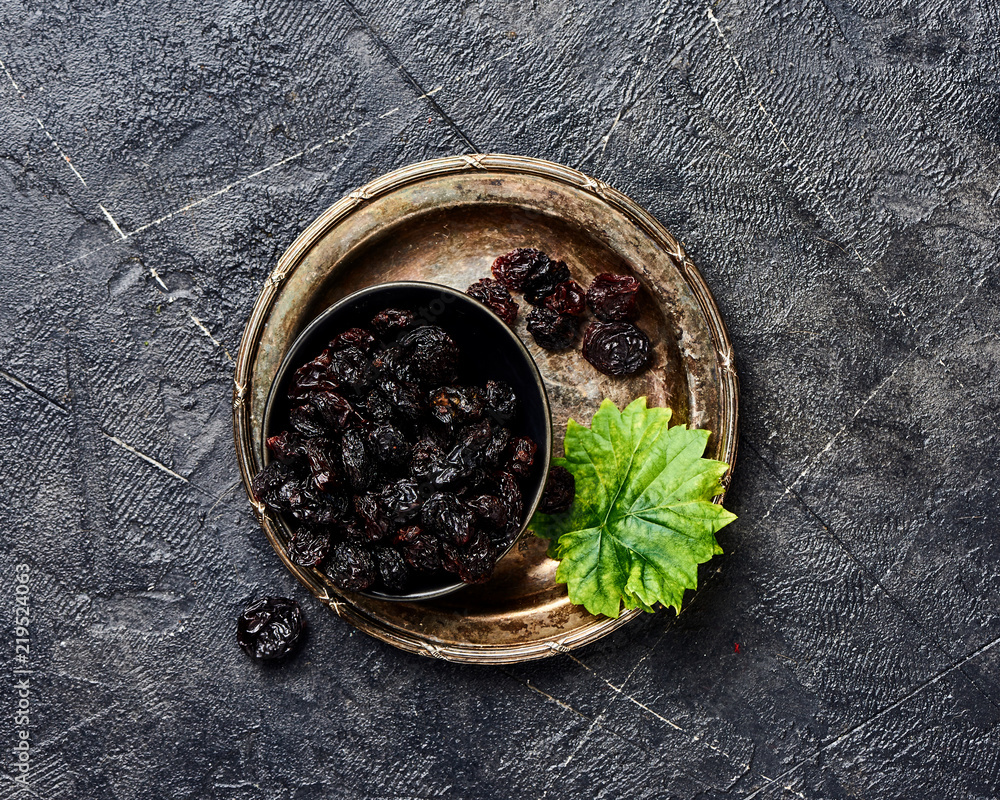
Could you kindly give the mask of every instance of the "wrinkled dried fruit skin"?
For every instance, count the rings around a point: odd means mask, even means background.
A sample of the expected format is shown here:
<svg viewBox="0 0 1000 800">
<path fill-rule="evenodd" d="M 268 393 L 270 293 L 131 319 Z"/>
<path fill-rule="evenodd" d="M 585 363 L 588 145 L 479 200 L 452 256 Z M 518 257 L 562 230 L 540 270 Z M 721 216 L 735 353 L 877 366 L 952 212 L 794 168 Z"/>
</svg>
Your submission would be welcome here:
<svg viewBox="0 0 1000 800">
<path fill-rule="evenodd" d="M 288 393 L 289 398 L 296 400 L 307 400 L 315 391 L 337 391 L 340 386 L 330 371 L 330 351 L 325 351 L 321 355 L 299 368 L 294 375 Z"/>
<path fill-rule="evenodd" d="M 439 492 L 429 496 L 422 507 L 420 521 L 422 527 L 426 530 L 437 533 L 441 537 L 457 544 L 466 544 L 474 533 L 474 521 L 472 512 L 462 506 L 454 494 Z"/>
<path fill-rule="evenodd" d="M 534 465 L 537 444 L 528 437 L 524 436 L 513 439 L 508 448 L 508 458 L 507 471 L 522 479 L 530 476 Z"/>
<path fill-rule="evenodd" d="M 370 552 L 359 544 L 352 542 L 342 542 L 335 545 L 332 549 L 325 569 L 327 575 L 338 587 L 347 591 L 363 591 L 371 587 L 375 583 L 376 575 L 374 560 Z"/>
<path fill-rule="evenodd" d="M 523 286 L 524 299 L 533 306 L 540 306 L 554 292 L 559 285 L 569 280 L 570 276 L 569 268 L 564 262 L 550 260 L 525 279 Z"/>
<path fill-rule="evenodd" d="M 326 431 L 326 426 L 321 416 L 315 407 L 310 402 L 293 408 L 289 413 L 289 422 L 294 431 L 307 437 L 322 436 Z"/>
<path fill-rule="evenodd" d="M 353 345 L 348 345 L 330 355 L 330 371 L 342 387 L 354 393 L 362 392 L 371 385 L 371 371 L 369 359 L 361 349 Z"/>
<path fill-rule="evenodd" d="M 560 314 L 568 314 L 574 316 L 581 316 L 586 311 L 586 296 L 581 286 L 574 280 L 566 280 L 555 287 L 551 294 L 545 297 L 542 305 L 547 308 Z"/>
<path fill-rule="evenodd" d="M 366 329 L 355 327 L 341 333 L 334 337 L 329 346 L 329 350 L 332 352 L 343 349 L 349 346 L 355 346 L 365 354 L 369 353 L 375 342 L 375 337 Z"/>
<path fill-rule="evenodd" d="M 365 445 L 365 436 L 360 430 L 350 429 L 344 433 L 341 442 L 341 456 L 345 474 L 350 485 L 353 489 L 360 492 L 366 490 L 371 484 L 374 478 L 375 470 L 375 464 Z"/>
<path fill-rule="evenodd" d="M 410 573 L 404 558 L 400 552 L 390 547 L 381 547 L 375 549 L 374 553 L 377 572 L 382 588 L 389 592 L 403 592 L 409 583 Z"/>
<path fill-rule="evenodd" d="M 392 337 L 412 327 L 416 321 L 416 315 L 412 311 L 400 309 L 387 309 L 377 314 L 372 320 L 371 325 L 382 338 Z"/>
<path fill-rule="evenodd" d="M 457 574 L 464 583 L 474 584 L 485 582 L 492 576 L 496 559 L 495 549 L 489 537 L 482 532 L 478 532 L 464 544 L 445 541 L 441 544 L 443 565 L 445 570 Z"/>
<path fill-rule="evenodd" d="M 442 560 L 440 542 L 436 537 L 428 533 L 421 533 L 399 546 L 407 563 L 412 569 L 425 574 L 432 574 L 442 569 Z"/>
<path fill-rule="evenodd" d="M 287 465 L 277 461 L 271 463 L 262 469 L 251 481 L 251 489 L 257 500 L 263 503 L 269 508 L 276 511 L 288 510 L 288 487 L 296 482 L 295 472 Z"/>
<path fill-rule="evenodd" d="M 539 511 L 546 514 L 553 514 L 565 512 L 571 507 L 575 497 L 575 477 L 563 466 L 552 466 L 550 470 L 543 494 L 538 507 Z"/>
<path fill-rule="evenodd" d="M 590 325 L 585 334 L 583 345 L 583 356 L 590 364 L 603 373 L 616 377 L 623 377 L 637 374 L 646 368 L 649 362 L 652 348 L 649 339 L 639 328 L 628 322 L 595 322 Z"/>
<path fill-rule="evenodd" d="M 631 276 L 604 273 L 595 277 L 586 294 L 587 304 L 594 315 L 600 320 L 606 322 L 632 320 L 638 317 L 637 297 L 641 286 L 638 280 Z"/>
<path fill-rule="evenodd" d="M 514 326 L 519 308 L 518 303 L 514 300 L 506 286 L 498 281 L 486 278 L 478 281 L 469 286 L 466 293 L 489 308 L 509 326 Z"/>
<path fill-rule="evenodd" d="M 347 427 L 358 422 L 358 418 L 352 406 L 348 400 L 338 393 L 329 391 L 317 391 L 312 394 L 309 403 L 310 407 L 315 410 L 315 414 L 310 417 L 314 420 L 318 417 L 320 427 L 324 424 L 333 431 L 338 432 L 343 430 Z"/>
<path fill-rule="evenodd" d="M 579 318 L 566 314 L 560 314 L 544 307 L 534 307 L 528 317 L 527 329 L 539 346 L 552 351 L 559 351 L 569 349 L 575 342 L 578 334 L 579 326 Z"/>
<path fill-rule="evenodd" d="M 394 483 L 386 485 L 379 494 L 380 504 L 391 521 L 398 524 L 411 520 L 419 514 L 423 500 L 419 485 L 415 480 L 404 479 Z"/>
<path fill-rule="evenodd" d="M 516 418 L 518 409 L 518 402 L 514 390 L 505 382 L 490 380 L 486 384 L 484 395 L 485 405 L 488 413 L 501 424 L 508 425 Z"/>
<path fill-rule="evenodd" d="M 508 510 L 498 497 L 491 495 L 481 495 L 466 501 L 467 507 L 471 509 L 483 527 L 492 531 L 505 531 L 508 524 Z"/>
<path fill-rule="evenodd" d="M 403 434 L 398 428 L 390 424 L 382 424 L 369 431 L 367 439 L 368 450 L 372 455 L 386 470 L 395 471 L 404 469 L 410 461 L 412 447 Z"/>
<path fill-rule="evenodd" d="M 303 445 L 306 440 L 296 432 L 285 431 L 275 436 L 268 437 L 266 441 L 268 448 L 278 461 L 290 465 L 301 462 L 305 457 Z"/>
<path fill-rule="evenodd" d="M 443 386 L 431 392 L 429 396 L 429 413 L 440 422 L 449 428 L 455 425 L 480 419 L 483 415 L 484 405 L 479 389 L 473 386 L 460 387 L 448 386 Z"/>
<path fill-rule="evenodd" d="M 518 248 L 499 257 L 492 263 L 491 270 L 494 278 L 511 291 L 521 291 L 526 280 L 532 275 L 547 266 L 549 262 L 549 257 L 537 249 L 529 248 Z"/>
<path fill-rule="evenodd" d="M 297 602 L 291 599 L 276 597 L 265 597 L 249 605 L 237 618 L 236 640 L 243 651 L 253 658 L 259 660 L 271 660 L 281 658 L 291 653 L 300 639 L 306 625 L 304 616 Z"/>
<path fill-rule="evenodd" d="M 508 523 L 506 533 L 511 542 L 520 530 L 523 517 L 523 497 L 516 478 L 512 474 L 505 472 L 500 472 L 497 477 L 498 486 L 496 495 L 507 508 Z"/>
<path fill-rule="evenodd" d="M 344 476 L 341 463 L 337 453 L 337 447 L 334 442 L 320 437 L 305 440 L 302 446 L 302 450 L 309 464 L 310 476 L 315 487 L 323 492 L 332 492 L 342 487 L 344 482 Z"/>
<path fill-rule="evenodd" d="M 364 535 L 364 540 L 370 543 L 378 543 L 384 541 L 390 533 L 392 521 L 387 511 L 382 505 L 377 495 L 369 493 L 354 496 L 354 511 L 361 524 Z"/>
<path fill-rule="evenodd" d="M 328 528 L 320 529 L 313 529 L 306 527 L 301 527 L 294 535 L 287 547 L 287 553 L 291 562 L 304 567 L 314 567 L 319 565 L 328 555 L 331 545 L 331 538 Z"/>
<path fill-rule="evenodd" d="M 433 325 L 425 325 L 411 331 L 400 338 L 399 345 L 406 360 L 406 369 L 410 379 L 424 386 L 438 385 L 455 382 L 459 354 L 458 347 L 448 334 L 440 327 Z"/>
</svg>

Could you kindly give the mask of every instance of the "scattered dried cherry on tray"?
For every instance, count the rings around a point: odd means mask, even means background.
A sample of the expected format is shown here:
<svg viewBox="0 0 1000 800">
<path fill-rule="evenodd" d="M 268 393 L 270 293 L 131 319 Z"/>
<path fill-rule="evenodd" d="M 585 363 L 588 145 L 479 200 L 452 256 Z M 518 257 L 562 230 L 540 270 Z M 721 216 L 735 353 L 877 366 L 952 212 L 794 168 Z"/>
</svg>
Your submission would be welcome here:
<svg viewBox="0 0 1000 800">
<path fill-rule="evenodd" d="M 575 316 L 581 316 L 586 311 L 586 296 L 581 286 L 574 280 L 570 279 L 558 284 L 550 295 L 544 298 L 543 305 L 547 308 L 561 314 L 569 314 Z"/>
<path fill-rule="evenodd" d="M 305 629 L 305 619 L 300 607 L 296 601 L 279 597 L 265 597 L 249 605 L 238 617 L 236 638 L 239 645 L 248 655 L 257 660 L 271 660 L 281 658 L 292 652 Z"/>
<path fill-rule="evenodd" d="M 517 302 L 513 298 L 506 286 L 496 280 L 485 278 L 470 285 L 466 291 L 467 294 L 489 308 L 509 326 L 513 326 L 516 320 L 519 307 Z"/>
<path fill-rule="evenodd" d="M 591 324 L 584 335 L 583 348 L 583 356 L 590 364 L 603 373 L 616 377 L 623 377 L 637 374 L 647 367 L 650 358 L 651 344 L 647 336 L 631 322 L 618 322 L 595 322 Z"/>
<path fill-rule="evenodd" d="M 596 276 L 587 291 L 586 298 L 588 306 L 598 319 L 605 322 L 631 320 L 638 316 L 637 298 L 640 287 L 638 280 L 631 276 L 604 273 Z"/>
<path fill-rule="evenodd" d="M 579 327 L 579 319 L 569 314 L 561 314 L 544 307 L 534 307 L 528 317 L 527 329 L 537 344 L 545 349 L 555 351 L 564 350 L 572 347 L 577 338 Z"/>
<path fill-rule="evenodd" d="M 521 291 L 528 278 L 540 270 L 546 268 L 550 260 L 546 254 L 536 249 L 530 248 L 517 248 L 497 258 L 493 263 L 491 269 L 495 279 L 512 291 Z"/>
<path fill-rule="evenodd" d="M 539 306 L 543 304 L 546 298 L 554 292 L 559 285 L 570 280 L 569 268 L 564 262 L 548 259 L 539 265 L 539 268 L 525 279 L 522 288 L 525 300 L 532 305 Z"/>
</svg>

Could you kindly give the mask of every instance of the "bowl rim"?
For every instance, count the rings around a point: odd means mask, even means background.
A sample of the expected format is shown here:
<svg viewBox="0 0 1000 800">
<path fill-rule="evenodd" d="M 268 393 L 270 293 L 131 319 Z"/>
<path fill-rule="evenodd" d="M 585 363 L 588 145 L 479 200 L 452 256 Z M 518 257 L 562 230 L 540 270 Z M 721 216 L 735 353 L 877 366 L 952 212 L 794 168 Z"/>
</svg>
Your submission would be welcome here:
<svg viewBox="0 0 1000 800">
<path fill-rule="evenodd" d="M 539 481 L 530 503 L 523 504 L 526 512 L 518 531 L 509 544 L 496 558 L 495 564 L 509 553 L 524 534 L 541 500 L 548 477 L 548 466 L 551 461 L 553 438 L 551 412 L 547 391 L 536 362 L 518 335 L 487 306 L 464 293 L 449 286 L 428 281 L 404 280 L 370 285 L 340 299 L 321 311 L 296 337 L 289 347 L 270 385 L 262 419 L 260 448 L 264 456 L 263 467 L 274 461 L 266 444 L 273 410 L 279 401 L 278 390 L 285 381 L 290 371 L 301 366 L 302 351 L 319 330 L 329 323 L 329 319 L 365 298 L 390 290 L 412 288 L 451 296 L 456 302 L 483 314 L 494 322 L 499 334 L 512 341 L 539 392 L 543 411 L 548 424 L 543 424 L 544 442 L 538 442 L 537 463 L 545 465 L 546 472 Z M 404 594 L 392 594 L 374 591 L 359 591 L 354 594 L 391 602 L 422 602 L 453 593 L 470 585 L 459 580 L 437 588 Z M 284 514 L 272 511 L 274 517 L 287 535 L 291 536 L 292 530 Z M 335 585 L 319 566 L 311 568 L 299 567 L 317 572 L 320 580 L 330 584 L 338 591 L 346 591 Z"/>
</svg>

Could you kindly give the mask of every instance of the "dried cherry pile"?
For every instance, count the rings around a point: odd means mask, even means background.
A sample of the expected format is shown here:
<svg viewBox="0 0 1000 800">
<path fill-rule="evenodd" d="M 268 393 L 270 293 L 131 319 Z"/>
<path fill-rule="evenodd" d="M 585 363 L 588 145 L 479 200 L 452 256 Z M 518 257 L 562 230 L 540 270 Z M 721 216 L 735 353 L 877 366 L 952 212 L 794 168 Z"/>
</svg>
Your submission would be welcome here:
<svg viewBox="0 0 1000 800">
<path fill-rule="evenodd" d="M 290 402 L 289 429 L 266 440 L 274 460 L 253 479 L 252 490 L 262 504 L 295 520 L 295 532 L 287 554 L 296 565 L 321 567 L 336 585 L 348 591 L 378 590 L 396 594 L 427 586 L 451 573 L 467 583 L 479 583 L 491 577 L 496 560 L 521 529 L 524 514 L 522 486 L 534 476 L 536 444 L 528 437 L 515 435 L 519 401 L 511 387 L 496 380 L 477 385 L 461 381 L 459 347 L 443 328 L 420 321 L 410 310 L 386 309 L 373 317 L 368 328 L 351 328 L 334 337 L 326 350 L 297 370 L 287 391 Z M 504 298 L 488 284 L 478 299 Z"/>
<path fill-rule="evenodd" d="M 481 279 L 467 288 L 467 293 L 490 308 L 509 325 L 513 326 L 519 307 L 510 292 L 521 292 L 526 302 L 533 306 L 527 321 L 527 329 L 539 346 L 552 351 L 566 350 L 574 346 L 578 338 L 583 315 L 588 308 L 598 320 L 589 325 L 584 335 L 583 357 L 602 373 L 617 377 L 635 376 L 648 366 L 652 348 L 649 338 L 632 322 L 639 316 L 638 299 L 640 284 L 634 277 L 607 273 L 597 275 L 586 293 L 571 276 L 568 266 L 533 248 L 517 248 L 497 258 L 490 267 L 494 278 Z"/>
</svg>

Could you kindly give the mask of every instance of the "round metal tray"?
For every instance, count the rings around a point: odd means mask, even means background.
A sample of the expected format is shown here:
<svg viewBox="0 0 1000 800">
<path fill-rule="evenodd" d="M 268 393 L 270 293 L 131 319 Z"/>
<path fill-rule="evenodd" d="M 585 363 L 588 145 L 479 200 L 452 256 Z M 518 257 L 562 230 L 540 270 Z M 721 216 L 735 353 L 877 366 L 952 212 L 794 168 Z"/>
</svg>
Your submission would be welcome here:
<svg viewBox="0 0 1000 800">
<path fill-rule="evenodd" d="M 738 389 L 731 345 L 711 293 L 679 243 L 651 216 L 620 192 L 575 170 L 541 160 L 509 155 L 470 155 L 421 162 L 384 175 L 342 199 L 312 223 L 280 259 L 253 307 L 237 358 L 233 401 L 236 450 L 245 487 L 263 464 L 261 428 L 270 386 L 292 341 L 320 312 L 341 298 L 366 286 L 393 280 L 431 281 L 460 289 L 488 274 L 493 258 L 517 246 L 536 247 L 568 263 L 575 279 L 585 287 L 598 272 L 633 273 L 645 287 L 640 324 L 655 344 L 652 368 L 630 380 L 602 376 L 583 360 L 578 350 L 554 354 L 538 348 L 524 329 L 526 313 L 519 315 L 517 330 L 537 363 L 549 393 L 554 429 L 554 454 L 559 456 L 568 417 L 587 423 L 605 396 L 621 406 L 644 394 L 650 406 L 671 406 L 675 421 L 711 431 L 707 455 L 733 464 L 736 456 Z M 418 604 L 392 602 L 341 592 L 318 570 L 300 568 L 286 559 L 284 529 L 248 491 L 256 516 L 283 563 L 312 593 L 348 622 L 381 640 L 408 651 L 465 663 L 509 663 L 545 657 L 595 641 L 642 612 L 624 612 L 617 620 L 593 615 L 569 602 L 564 586 L 554 582 L 556 563 L 545 556 L 546 542 L 527 534 L 499 563 L 491 582 Z"/>
</svg>

